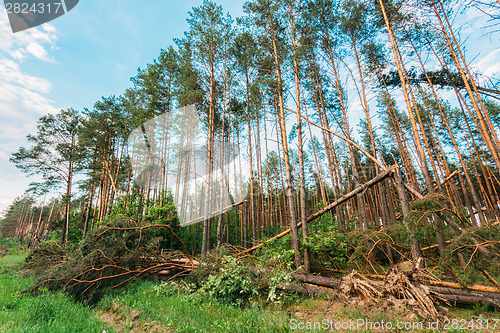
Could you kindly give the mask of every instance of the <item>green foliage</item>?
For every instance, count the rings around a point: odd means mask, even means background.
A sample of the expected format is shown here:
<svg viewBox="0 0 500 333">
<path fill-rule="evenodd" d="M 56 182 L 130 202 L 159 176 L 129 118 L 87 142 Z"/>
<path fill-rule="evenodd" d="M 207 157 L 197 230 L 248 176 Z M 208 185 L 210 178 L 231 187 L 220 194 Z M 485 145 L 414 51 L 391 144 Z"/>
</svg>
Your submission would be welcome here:
<svg viewBox="0 0 500 333">
<path fill-rule="evenodd" d="M 266 303 L 271 303 L 277 305 L 283 305 L 286 301 L 290 300 L 290 293 L 281 290 L 280 285 L 292 283 L 293 277 L 293 272 L 291 268 L 293 265 L 293 254 L 287 253 L 275 254 L 271 261 L 270 259 L 266 268 L 273 268 L 268 271 L 259 271 L 253 270 L 253 264 L 246 264 L 231 256 L 227 256 L 212 263 L 208 263 L 205 267 L 198 266 L 191 274 L 191 280 L 200 286 L 198 293 L 205 294 L 227 304 L 239 306 L 252 303 L 259 300 Z"/>
<path fill-rule="evenodd" d="M 291 241 L 291 235 L 289 234 L 277 239 L 275 239 L 267 243 L 256 251 L 256 255 L 260 258 L 269 262 L 273 266 L 276 264 L 280 265 L 284 262 L 285 263 L 292 263 L 294 260 L 295 252 L 292 248 Z"/>
<path fill-rule="evenodd" d="M 40 277 L 47 274 L 47 270 L 53 269 L 64 261 L 65 255 L 69 252 L 63 248 L 59 245 L 58 241 L 50 241 L 41 243 L 36 247 L 28 252 L 25 262 L 25 268 L 31 270 L 32 273 Z"/>
<path fill-rule="evenodd" d="M 143 230 L 137 229 L 145 225 L 143 222 L 124 217 L 118 217 L 112 222 L 91 231 L 79 247 L 71 251 L 62 249 L 53 243 L 42 244 L 31 252 L 27 260 L 27 267 L 31 267 L 36 273 L 38 282 L 44 282 L 41 286 L 56 291 L 64 291 L 76 299 L 80 299 L 92 304 L 96 303 L 107 289 L 134 280 L 134 272 L 167 261 L 174 252 L 166 252 L 162 254 L 162 241 L 167 234 L 166 228 L 156 227 L 148 228 Z"/>
<path fill-rule="evenodd" d="M 302 245 L 308 248 L 314 261 L 319 264 L 328 268 L 332 268 L 341 266 L 347 261 L 349 250 L 346 244 L 346 236 L 342 234 L 331 233 L 325 232 L 311 234 L 309 237 L 309 243 Z"/>
<path fill-rule="evenodd" d="M 486 282 L 481 271 L 486 270 L 492 276 L 498 280 L 500 276 L 500 245 L 498 241 L 500 238 L 500 231 L 498 227 L 489 225 L 481 227 L 473 227 L 465 229 L 463 233 L 457 237 L 447 246 L 446 250 L 440 260 L 441 265 L 460 267 L 457 271 L 461 276 L 465 282 L 469 283 L 482 282 Z M 462 254 L 468 263 L 465 269 L 460 264 L 458 253 Z M 477 246 L 482 243 L 483 244 L 482 251 Z"/>
<path fill-rule="evenodd" d="M 43 182 L 43 186 L 39 187 L 39 192 L 35 187 L 35 192 L 46 193 L 48 189 L 65 185 L 71 181 L 73 173 L 80 168 L 79 164 L 83 157 L 83 151 L 78 142 L 78 135 L 81 125 L 82 119 L 80 113 L 72 109 L 67 110 L 62 110 L 58 113 L 54 115 L 50 114 L 43 116 L 38 120 L 36 135 L 28 135 L 27 139 L 32 145 L 30 148 L 20 147 L 18 151 L 12 154 L 10 161 L 23 172 L 29 175 L 41 175 Z M 71 195 L 69 191 L 66 195 Z"/>
<path fill-rule="evenodd" d="M 142 193 L 127 194 L 119 197 L 111 207 L 110 214 L 103 219 L 100 225 L 111 225 L 115 223 L 114 221 L 124 219 L 139 220 L 141 224 L 146 225 L 158 224 L 163 225 L 169 225 L 176 234 L 180 235 L 185 229 L 180 227 L 174 202 L 172 197 L 169 192 L 164 191 L 157 200 L 150 200 L 144 201 Z M 178 250 L 182 250 L 180 242 L 175 238 L 171 237 L 166 229 L 148 230 L 149 235 L 160 238 L 160 242 L 159 246 L 162 248 L 170 248 Z"/>
<path fill-rule="evenodd" d="M 488 311 L 488 305 L 486 304 L 477 303 L 473 305 L 473 310 L 476 312 L 484 312 Z"/>
<path fill-rule="evenodd" d="M 18 247 L 19 247 L 19 242 L 17 239 L 13 238 L 2 238 L 4 239 L 0 239 L 0 252 L 3 251 L 7 251 L 12 250 Z"/>
<path fill-rule="evenodd" d="M 220 272 L 218 274 L 210 275 L 206 281 L 202 285 L 200 292 L 205 293 L 211 296 L 233 305 L 240 305 L 249 299 L 259 295 L 255 282 L 255 274 L 250 273 L 247 267 L 238 264 L 237 260 L 233 257 L 226 257 L 222 260 Z"/>
<path fill-rule="evenodd" d="M 100 223 L 104 224 L 115 219 L 118 216 L 125 216 L 131 218 L 141 219 L 145 205 L 143 198 L 145 196 L 141 193 L 137 193 L 135 192 L 131 194 L 126 194 L 115 199 L 114 203 L 110 208 L 110 214 Z"/>
<path fill-rule="evenodd" d="M 441 194 L 429 194 L 422 199 L 416 200 L 410 205 L 411 211 L 405 218 L 404 223 L 408 223 L 412 229 L 419 227 L 426 226 L 426 219 L 431 222 L 433 214 L 438 214 L 441 218 L 445 219 L 447 218 L 452 219 L 460 225 L 469 225 L 470 223 L 464 215 L 464 211 L 457 210 L 451 203 L 449 198 Z"/>
<path fill-rule="evenodd" d="M 286 285 L 290 284 L 293 280 L 293 272 L 291 271 L 293 263 L 292 258 L 288 258 L 284 261 L 280 261 L 278 256 L 278 264 L 268 277 L 269 283 L 269 288 L 267 298 L 267 302 L 282 305 L 285 301 L 289 299 L 289 294 L 278 288 L 282 285 Z"/>
</svg>

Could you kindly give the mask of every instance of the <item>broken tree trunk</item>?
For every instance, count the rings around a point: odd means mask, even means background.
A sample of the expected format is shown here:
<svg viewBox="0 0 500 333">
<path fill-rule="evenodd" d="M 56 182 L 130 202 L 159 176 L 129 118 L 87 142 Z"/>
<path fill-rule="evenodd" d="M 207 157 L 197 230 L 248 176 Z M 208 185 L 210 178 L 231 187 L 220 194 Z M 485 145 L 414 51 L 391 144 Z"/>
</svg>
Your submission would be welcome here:
<svg viewBox="0 0 500 333">
<path fill-rule="evenodd" d="M 453 283 L 430 281 L 431 286 L 425 286 L 431 291 L 438 294 L 442 298 L 452 304 L 469 305 L 474 305 L 478 303 L 487 305 L 494 308 L 500 309 L 500 290 L 493 288 L 479 285 L 469 286 L 470 290 L 463 290 L 460 285 Z M 303 284 L 292 283 L 292 284 L 280 286 L 281 290 L 294 291 L 300 294 L 318 295 L 329 294 L 336 295 L 341 280 L 309 274 L 293 274 L 296 281 Z M 272 269 L 255 267 L 253 271 L 261 273 L 271 273 Z M 384 282 L 371 280 L 372 283 L 382 288 Z M 379 276 L 383 279 L 385 276 Z"/>
<path fill-rule="evenodd" d="M 360 193 L 362 193 L 367 189 L 377 184 L 392 175 L 398 166 L 394 165 L 374 178 L 362 185 L 357 187 L 352 191 L 331 203 L 319 211 L 308 217 L 306 221 L 308 223 L 330 211 L 339 205 Z M 271 238 L 266 241 L 241 252 L 235 255 L 240 256 L 251 252 L 274 240 L 278 239 L 286 235 L 291 232 L 291 229 L 288 229 L 283 232 Z M 302 223 L 298 223 L 296 227 L 301 227 Z"/>
<path fill-rule="evenodd" d="M 444 185 L 454 177 L 458 175 L 460 171 L 456 170 L 455 171 L 446 177 L 440 184 L 440 186 L 442 186 Z M 434 186 L 434 191 L 436 191 L 440 188 L 437 186 L 435 188 Z M 427 187 L 423 189 L 422 192 L 423 194 L 426 190 L 427 192 Z"/>
</svg>

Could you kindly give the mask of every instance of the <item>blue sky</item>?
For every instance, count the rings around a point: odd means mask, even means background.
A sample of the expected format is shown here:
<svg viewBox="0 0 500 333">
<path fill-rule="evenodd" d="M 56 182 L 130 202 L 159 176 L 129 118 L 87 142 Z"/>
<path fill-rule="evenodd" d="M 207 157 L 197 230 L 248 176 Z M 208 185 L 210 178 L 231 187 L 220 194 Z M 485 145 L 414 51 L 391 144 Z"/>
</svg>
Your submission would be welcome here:
<svg viewBox="0 0 500 333">
<path fill-rule="evenodd" d="M 82 0 L 74 9 L 65 15 L 40 27 L 13 34 L 10 28 L 4 7 L 0 5 L 0 121 L 2 125 L 0 129 L 0 214 L 18 196 L 22 195 L 30 182 L 37 178 L 28 178 L 8 161 L 12 153 L 26 143 L 25 135 L 36 133 L 36 122 L 39 117 L 50 112 L 54 113 L 63 108 L 73 108 L 79 110 L 90 107 L 103 96 L 119 95 L 132 85 L 129 78 L 136 74 L 138 66 L 143 68 L 157 57 L 161 48 L 165 48 L 173 43 L 172 39 L 182 37 L 187 25 L 188 12 L 193 7 L 201 5 L 202 1 L 106 0 L 102 1 Z M 472 35 L 468 42 L 469 55 L 479 71 L 498 78 L 500 73 L 500 46 L 498 35 L 483 36 L 479 29 L 484 24 L 484 16 L 478 12 L 462 30 L 463 35 Z M 234 0 L 216 1 L 234 18 L 241 16 L 244 1 Z M 354 104 L 350 106 L 352 123 L 356 124 L 362 114 L 361 107 Z"/>
<path fill-rule="evenodd" d="M 80 110 L 90 107 L 103 96 L 119 95 L 132 85 L 129 78 L 136 74 L 138 66 L 143 68 L 158 56 L 161 48 L 165 48 L 173 43 L 173 38 L 181 38 L 187 26 L 188 11 L 202 4 L 202 0 L 193 1 L 113 0 L 98 1 L 82 0 L 74 9 L 62 17 L 36 28 L 13 34 L 3 5 L 0 6 L 0 121 L 3 125 L 0 129 L 0 214 L 18 196 L 22 195 L 30 182 L 35 181 L 35 177 L 28 178 L 8 161 L 12 153 L 26 143 L 25 136 L 36 132 L 36 120 L 45 113 L 56 112 L 61 108 L 72 108 Z M 226 0 L 218 1 L 232 17 L 242 16 L 243 1 Z"/>
</svg>

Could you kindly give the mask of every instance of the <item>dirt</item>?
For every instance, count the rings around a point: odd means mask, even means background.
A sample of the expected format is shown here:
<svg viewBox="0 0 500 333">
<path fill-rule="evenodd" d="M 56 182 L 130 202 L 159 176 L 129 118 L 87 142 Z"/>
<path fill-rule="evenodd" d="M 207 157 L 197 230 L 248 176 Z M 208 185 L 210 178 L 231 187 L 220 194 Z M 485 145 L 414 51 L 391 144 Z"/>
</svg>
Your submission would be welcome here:
<svg viewBox="0 0 500 333">
<path fill-rule="evenodd" d="M 161 325 L 160 323 L 155 321 L 151 322 L 146 322 L 141 319 L 141 312 L 135 308 L 133 310 L 113 302 L 111 311 L 100 311 L 100 315 L 99 317 L 101 321 L 106 323 L 113 327 L 117 332 L 124 332 L 137 333 L 141 332 L 156 333 L 170 333 L 175 331 L 173 330 L 168 330 Z"/>
</svg>

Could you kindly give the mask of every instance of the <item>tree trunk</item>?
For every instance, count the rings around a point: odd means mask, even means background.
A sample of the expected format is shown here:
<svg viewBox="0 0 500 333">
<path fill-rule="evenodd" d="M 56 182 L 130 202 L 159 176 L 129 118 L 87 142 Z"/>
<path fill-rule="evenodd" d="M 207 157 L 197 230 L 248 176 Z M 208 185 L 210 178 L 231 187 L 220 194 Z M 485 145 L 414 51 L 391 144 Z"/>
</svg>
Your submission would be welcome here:
<svg viewBox="0 0 500 333">
<path fill-rule="evenodd" d="M 287 186 L 286 192 L 290 217 L 290 223 L 292 234 L 292 242 L 295 253 L 295 263 L 296 267 L 300 267 L 302 265 L 300 255 L 300 243 L 297 224 L 297 218 L 294 197 L 295 197 L 294 190 L 294 183 L 292 179 L 291 166 L 289 156 L 288 143 L 283 95 L 282 91 L 283 87 L 279 56 L 279 52 L 277 46 L 277 42 L 275 34 L 273 20 L 271 12 L 269 12 L 270 31 L 272 40 L 272 45 L 273 49 L 277 83 L 278 89 L 277 93 L 279 110 L 278 115 L 285 166 Z"/>
</svg>

